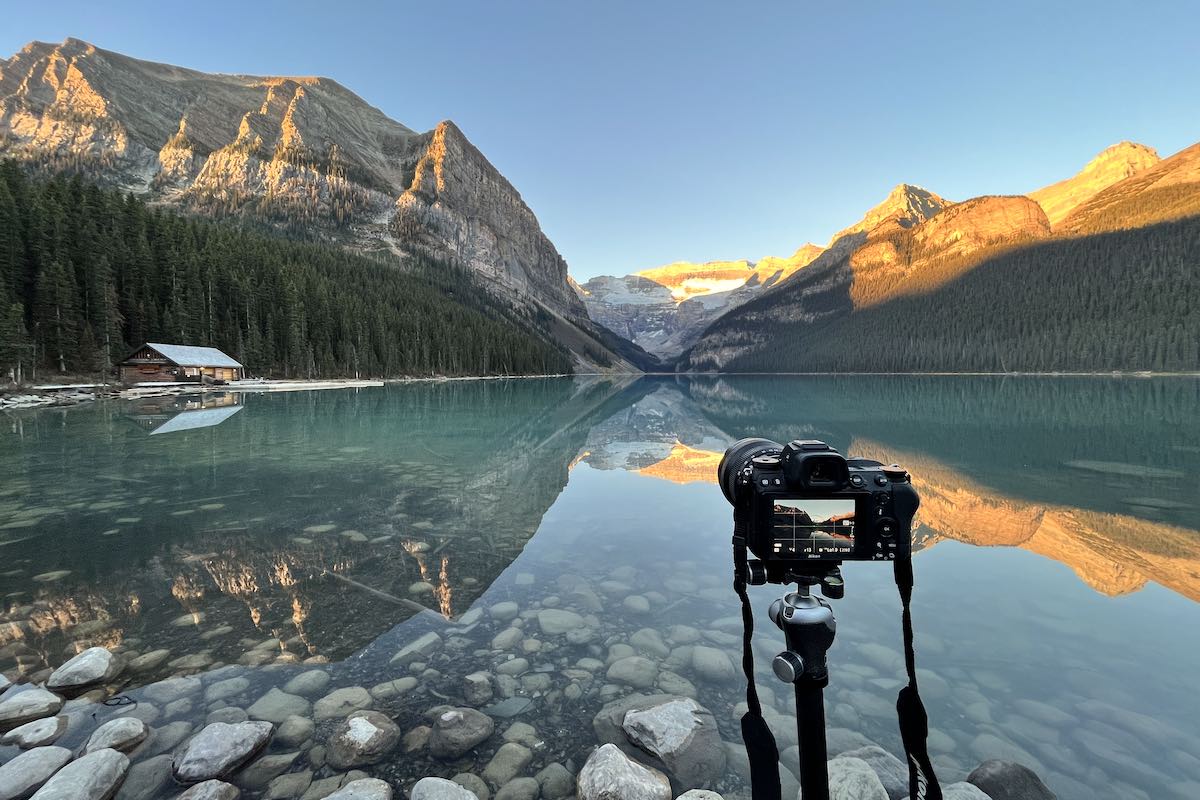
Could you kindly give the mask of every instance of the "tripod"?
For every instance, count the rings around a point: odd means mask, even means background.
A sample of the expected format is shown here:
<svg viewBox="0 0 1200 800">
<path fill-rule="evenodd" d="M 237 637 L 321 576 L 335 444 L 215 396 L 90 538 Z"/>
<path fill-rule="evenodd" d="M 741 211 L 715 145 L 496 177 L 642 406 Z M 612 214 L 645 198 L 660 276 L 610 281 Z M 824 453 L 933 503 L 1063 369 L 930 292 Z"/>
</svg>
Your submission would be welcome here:
<svg viewBox="0 0 1200 800">
<path fill-rule="evenodd" d="M 784 633 L 787 649 L 775 657 L 772 664 L 773 671 L 780 680 L 794 685 L 800 760 L 800 783 L 804 800 L 828 800 L 829 795 L 823 689 L 828 685 L 827 651 L 835 639 L 836 623 L 830 603 L 811 594 L 811 587 L 820 584 L 824 596 L 839 600 L 844 594 L 844 583 L 837 567 L 831 566 L 821 574 L 807 575 L 786 574 L 784 583 L 797 582 L 797 590 L 774 601 L 769 610 L 769 617 Z"/>
</svg>

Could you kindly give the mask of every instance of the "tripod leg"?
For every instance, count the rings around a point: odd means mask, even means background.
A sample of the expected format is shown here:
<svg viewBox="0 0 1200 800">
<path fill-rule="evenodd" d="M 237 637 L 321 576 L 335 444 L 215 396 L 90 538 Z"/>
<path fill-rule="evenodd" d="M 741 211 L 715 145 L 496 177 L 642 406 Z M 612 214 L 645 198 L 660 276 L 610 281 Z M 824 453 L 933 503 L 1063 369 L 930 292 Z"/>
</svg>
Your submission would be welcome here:
<svg viewBox="0 0 1200 800">
<path fill-rule="evenodd" d="M 822 687 L 813 683 L 806 684 L 802 682 L 795 684 L 795 691 L 800 758 L 800 781 L 803 800 L 828 800 L 829 794 L 823 692 Z"/>
</svg>

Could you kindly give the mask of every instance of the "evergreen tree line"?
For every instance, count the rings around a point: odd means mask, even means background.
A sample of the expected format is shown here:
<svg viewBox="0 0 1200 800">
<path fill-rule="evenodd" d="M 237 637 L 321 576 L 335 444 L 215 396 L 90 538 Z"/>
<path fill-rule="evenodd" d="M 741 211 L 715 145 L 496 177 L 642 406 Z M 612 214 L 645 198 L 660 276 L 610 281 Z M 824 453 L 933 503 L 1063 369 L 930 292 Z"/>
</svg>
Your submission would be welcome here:
<svg viewBox="0 0 1200 800">
<path fill-rule="evenodd" d="M 749 345 L 750 349 L 724 368 L 730 372 L 830 372 L 1191 371 L 1200 370 L 1200 216 L 1137 228 L 1008 248 L 942 286 L 913 287 L 914 292 L 854 311 L 845 282 L 807 300 L 803 309 L 812 321 L 776 322 L 765 312 L 788 297 L 765 295 L 734 320 L 719 320 L 705 333 L 727 343 Z M 700 357 L 691 366 L 706 368 Z"/>
<path fill-rule="evenodd" d="M 107 374 L 134 347 L 145 341 L 214 346 L 239 359 L 251 374 L 272 377 L 539 374 L 571 372 L 570 356 L 546 339 L 539 320 L 522 315 L 493 299 L 463 268 L 425 258 L 383 259 L 354 254 L 332 245 L 292 241 L 153 208 L 132 195 L 99 188 L 73 176 L 35 180 L 13 161 L 0 163 L 0 369 L 45 379 L 50 373 Z"/>
</svg>

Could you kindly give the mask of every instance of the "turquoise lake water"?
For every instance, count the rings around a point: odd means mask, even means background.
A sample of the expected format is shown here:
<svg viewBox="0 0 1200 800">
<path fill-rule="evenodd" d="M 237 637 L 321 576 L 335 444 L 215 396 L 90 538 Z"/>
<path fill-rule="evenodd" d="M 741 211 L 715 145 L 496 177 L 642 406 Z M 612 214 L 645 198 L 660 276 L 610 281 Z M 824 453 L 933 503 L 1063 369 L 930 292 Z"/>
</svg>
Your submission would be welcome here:
<svg viewBox="0 0 1200 800">
<path fill-rule="evenodd" d="M 939 778 L 949 784 L 989 757 L 1017 760 L 1034 769 L 1061 798 L 1200 798 L 1200 423 L 1200 382 L 1190 379 L 936 377 L 714 378 L 588 378 L 403 384 L 370 389 L 149 399 L 5 414 L 0 424 L 0 673 L 38 677 L 85 646 L 99 644 L 136 656 L 166 649 L 162 662 L 111 687 L 154 709 L 152 724 L 184 737 L 217 710 L 243 707 L 303 670 L 322 669 L 336 686 L 373 687 L 410 674 L 418 684 L 374 702 L 408 733 L 443 703 L 458 704 L 464 675 L 523 657 L 529 665 L 498 685 L 490 708 L 500 730 L 516 720 L 533 725 L 539 738 L 529 774 L 554 761 L 577 770 L 597 743 L 590 721 L 604 703 L 631 690 L 580 659 L 607 660 L 630 640 L 660 637 L 673 652 L 693 635 L 738 657 L 738 603 L 730 587 L 730 508 L 713 481 L 719 455 L 737 437 L 822 438 L 845 453 L 903 463 L 923 498 L 914 540 L 916 646 Z M 848 563 L 826 698 L 829 725 L 901 753 L 893 703 L 901 682 L 899 606 L 890 568 Z M 649 652 L 656 688 L 687 689 L 715 714 L 723 740 L 737 744 L 742 682 L 698 677 L 672 652 Z M 779 738 L 794 737 L 791 697 L 768 668 L 783 639 L 765 615 L 781 587 L 756 587 L 756 654 Z M 364 770 L 404 786 L 419 777 L 481 771 L 502 740 L 450 764 L 402 751 Z M 155 691 L 164 678 L 184 674 L 210 681 L 244 674 L 250 688 L 221 701 Z M 538 635 L 533 611 L 569 608 L 588 618 L 589 639 L 576 642 Z M 445 644 L 414 667 L 391 662 L 392 654 L 430 630 Z M 492 639 L 510 625 L 487 611 L 505 600 L 515 602 L 526 621 L 516 642 L 497 648 Z M 320 727 L 288 769 L 323 776 Z M 730 796 L 748 791 L 736 768 L 716 787 Z M 179 789 L 163 785 L 146 796 L 173 796 Z M 0 746 L 0 763 L 18 751 Z"/>
</svg>

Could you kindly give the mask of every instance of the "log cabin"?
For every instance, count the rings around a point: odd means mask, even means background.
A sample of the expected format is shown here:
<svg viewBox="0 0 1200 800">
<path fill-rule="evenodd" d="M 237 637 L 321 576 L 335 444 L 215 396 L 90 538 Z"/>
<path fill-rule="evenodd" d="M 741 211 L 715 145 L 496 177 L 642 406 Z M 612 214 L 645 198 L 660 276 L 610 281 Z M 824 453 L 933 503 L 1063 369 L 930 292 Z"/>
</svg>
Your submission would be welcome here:
<svg viewBox="0 0 1200 800">
<path fill-rule="evenodd" d="M 127 384 L 150 382 L 206 382 L 205 379 L 225 381 L 238 380 L 244 378 L 244 366 L 218 349 L 210 347 L 164 344 L 148 342 L 143 344 L 119 364 L 120 381 Z"/>
</svg>

